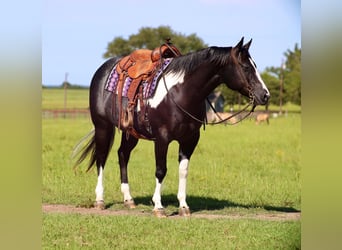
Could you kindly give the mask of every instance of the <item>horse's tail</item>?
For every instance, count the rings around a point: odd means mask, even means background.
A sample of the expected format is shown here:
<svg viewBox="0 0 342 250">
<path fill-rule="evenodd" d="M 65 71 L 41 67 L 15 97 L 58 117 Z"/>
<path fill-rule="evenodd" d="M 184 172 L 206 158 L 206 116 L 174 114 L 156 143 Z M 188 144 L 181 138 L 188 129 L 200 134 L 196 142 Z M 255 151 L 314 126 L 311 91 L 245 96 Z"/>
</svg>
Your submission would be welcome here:
<svg viewBox="0 0 342 250">
<path fill-rule="evenodd" d="M 81 154 L 74 164 L 74 169 L 83 162 L 88 155 L 91 154 L 91 157 L 88 165 L 87 172 L 91 169 L 94 164 L 96 160 L 96 154 L 95 135 L 95 129 L 93 129 L 85 136 L 80 140 L 74 148 L 73 151 L 71 158 L 74 159 L 77 155 Z M 92 136 L 90 140 L 88 140 L 87 144 L 82 147 L 83 143 L 91 136 Z"/>
</svg>

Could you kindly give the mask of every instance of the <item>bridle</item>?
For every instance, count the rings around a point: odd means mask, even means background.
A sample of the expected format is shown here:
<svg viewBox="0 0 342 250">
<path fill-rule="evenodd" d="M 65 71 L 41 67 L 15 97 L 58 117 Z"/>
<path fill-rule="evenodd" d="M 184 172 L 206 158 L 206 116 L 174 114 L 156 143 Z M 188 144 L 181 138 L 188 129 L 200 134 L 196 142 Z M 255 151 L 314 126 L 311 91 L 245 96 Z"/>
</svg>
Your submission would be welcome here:
<svg viewBox="0 0 342 250">
<path fill-rule="evenodd" d="M 254 103 L 255 97 L 250 88 L 248 89 L 249 95 L 249 101 L 248 103 L 244 108 L 237 112 L 224 119 L 221 118 L 218 114 L 218 113 L 210 102 L 207 97 L 206 99 L 211 108 L 214 112 L 216 116 L 220 119 L 220 121 L 214 122 L 208 122 L 206 115 L 203 120 L 199 119 L 193 115 L 177 103 L 172 97 L 167 86 L 164 73 L 164 69 L 163 66 L 161 66 L 163 83 L 165 88 L 167 92 L 170 96 L 172 101 L 176 106 L 179 109 L 188 116 L 194 120 L 204 125 L 206 124 L 210 125 L 214 125 L 224 123 L 233 118 L 244 112 L 252 105 L 252 109 L 245 115 L 240 119 L 235 122 L 227 123 L 225 124 L 234 125 L 238 123 L 247 118 L 254 110 L 256 106 Z M 245 75 L 241 72 L 241 68 L 239 68 L 240 73 L 247 85 L 248 87 L 248 83 Z M 177 58 L 180 54 L 177 54 L 169 47 L 167 43 L 166 44 L 176 56 Z M 160 59 L 163 63 L 164 58 L 161 57 Z M 163 65 L 162 63 L 160 64 Z"/>
</svg>

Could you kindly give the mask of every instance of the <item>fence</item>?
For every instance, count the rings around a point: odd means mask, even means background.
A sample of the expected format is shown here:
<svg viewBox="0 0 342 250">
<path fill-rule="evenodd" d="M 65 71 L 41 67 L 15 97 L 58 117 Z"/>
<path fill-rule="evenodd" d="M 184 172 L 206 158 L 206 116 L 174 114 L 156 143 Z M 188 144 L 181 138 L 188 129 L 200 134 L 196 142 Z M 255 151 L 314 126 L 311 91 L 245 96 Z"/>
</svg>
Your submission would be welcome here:
<svg viewBox="0 0 342 250">
<path fill-rule="evenodd" d="M 90 115 L 89 109 L 46 109 L 42 110 L 42 118 L 47 119 L 66 118 L 70 118 L 72 119 L 89 117 Z"/>
</svg>

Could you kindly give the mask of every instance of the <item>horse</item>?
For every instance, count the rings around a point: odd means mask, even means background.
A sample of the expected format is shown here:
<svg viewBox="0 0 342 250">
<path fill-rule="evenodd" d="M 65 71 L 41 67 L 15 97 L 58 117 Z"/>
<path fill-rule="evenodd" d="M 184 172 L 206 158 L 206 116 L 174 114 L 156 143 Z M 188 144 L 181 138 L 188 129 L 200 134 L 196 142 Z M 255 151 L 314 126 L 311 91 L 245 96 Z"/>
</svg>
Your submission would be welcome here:
<svg viewBox="0 0 342 250">
<path fill-rule="evenodd" d="M 88 172 L 95 164 L 97 168 L 97 182 L 95 190 L 95 201 L 94 206 L 99 209 L 105 209 L 103 180 L 106 161 L 113 144 L 116 127 L 122 133 L 121 142 L 117 152 L 120 170 L 121 188 L 124 206 L 130 208 L 137 207 L 130 193 L 130 188 L 127 173 L 127 168 L 131 152 L 137 144 L 139 139 L 145 139 L 153 141 L 155 158 L 155 189 L 152 199 L 154 205 L 153 214 L 158 217 L 167 217 L 161 198 L 161 191 L 164 178 L 167 172 L 167 157 L 168 147 L 171 141 L 177 141 L 179 145 L 178 159 L 179 167 L 179 183 L 177 197 L 179 204 L 179 216 L 190 216 L 191 212 L 186 200 L 186 190 L 189 161 L 200 138 L 200 127 L 205 125 L 206 116 L 205 99 L 217 86 L 223 83 L 229 88 L 240 93 L 249 99 L 253 111 L 256 105 L 265 105 L 270 97 L 270 93 L 257 70 L 256 65 L 249 52 L 252 39 L 244 45 L 244 37 L 235 46 L 227 47 L 212 46 L 172 58 L 169 64 L 163 71 L 162 76 L 158 81 L 154 95 L 144 100 L 144 120 L 137 119 L 141 112 L 139 106 L 135 107 L 133 128 L 136 134 L 130 133 L 119 125 L 117 93 L 108 91 L 104 88 L 111 71 L 121 61 L 119 57 L 110 58 L 97 69 L 91 81 L 89 98 L 91 118 L 94 128 L 88 137 L 92 136 L 84 147 L 78 150 L 79 157 L 75 165 L 79 165 L 90 154 Z"/>
</svg>

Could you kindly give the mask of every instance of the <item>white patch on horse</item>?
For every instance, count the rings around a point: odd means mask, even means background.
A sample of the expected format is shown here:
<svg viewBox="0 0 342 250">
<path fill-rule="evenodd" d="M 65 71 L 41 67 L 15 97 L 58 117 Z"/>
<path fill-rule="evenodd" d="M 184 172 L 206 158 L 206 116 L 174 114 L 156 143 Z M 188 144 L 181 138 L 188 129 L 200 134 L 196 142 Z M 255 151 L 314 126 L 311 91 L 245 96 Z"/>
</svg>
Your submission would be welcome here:
<svg viewBox="0 0 342 250">
<path fill-rule="evenodd" d="M 184 159 L 180 161 L 179 168 L 179 185 L 177 197 L 179 201 L 179 207 L 184 207 L 188 208 L 188 206 L 186 202 L 186 187 L 188 171 L 189 160 L 188 159 Z"/>
<path fill-rule="evenodd" d="M 97 183 L 95 191 L 96 195 L 96 199 L 97 203 L 98 201 L 102 201 L 104 200 L 103 197 L 104 188 L 103 185 L 103 167 L 100 167 Z"/>
<path fill-rule="evenodd" d="M 164 98 L 167 94 L 168 90 L 170 90 L 174 85 L 183 83 L 184 79 L 184 73 L 170 73 L 166 75 L 165 76 L 163 80 L 163 77 L 162 76 L 158 82 L 154 97 L 149 100 L 149 103 L 152 108 L 156 108 Z M 167 88 L 166 90 L 165 84 L 166 84 Z M 165 83 L 164 83 L 164 79 L 165 79 Z"/>
<path fill-rule="evenodd" d="M 155 211 L 157 209 L 163 209 L 163 207 L 161 201 L 161 191 L 162 185 L 156 177 L 156 185 L 154 194 L 152 198 L 152 200 L 154 203 L 154 207 Z"/>
<path fill-rule="evenodd" d="M 266 85 L 262 79 L 258 71 L 255 66 L 256 65 L 252 58 L 249 58 L 250 61 L 255 71 L 255 73 L 259 81 L 262 85 L 263 89 L 266 90 L 267 94 L 270 95 L 269 91 Z"/>
<path fill-rule="evenodd" d="M 122 192 L 124 197 L 124 201 L 128 201 L 132 200 L 132 195 L 131 197 L 129 185 L 128 183 L 121 183 L 121 192 Z"/>
</svg>

